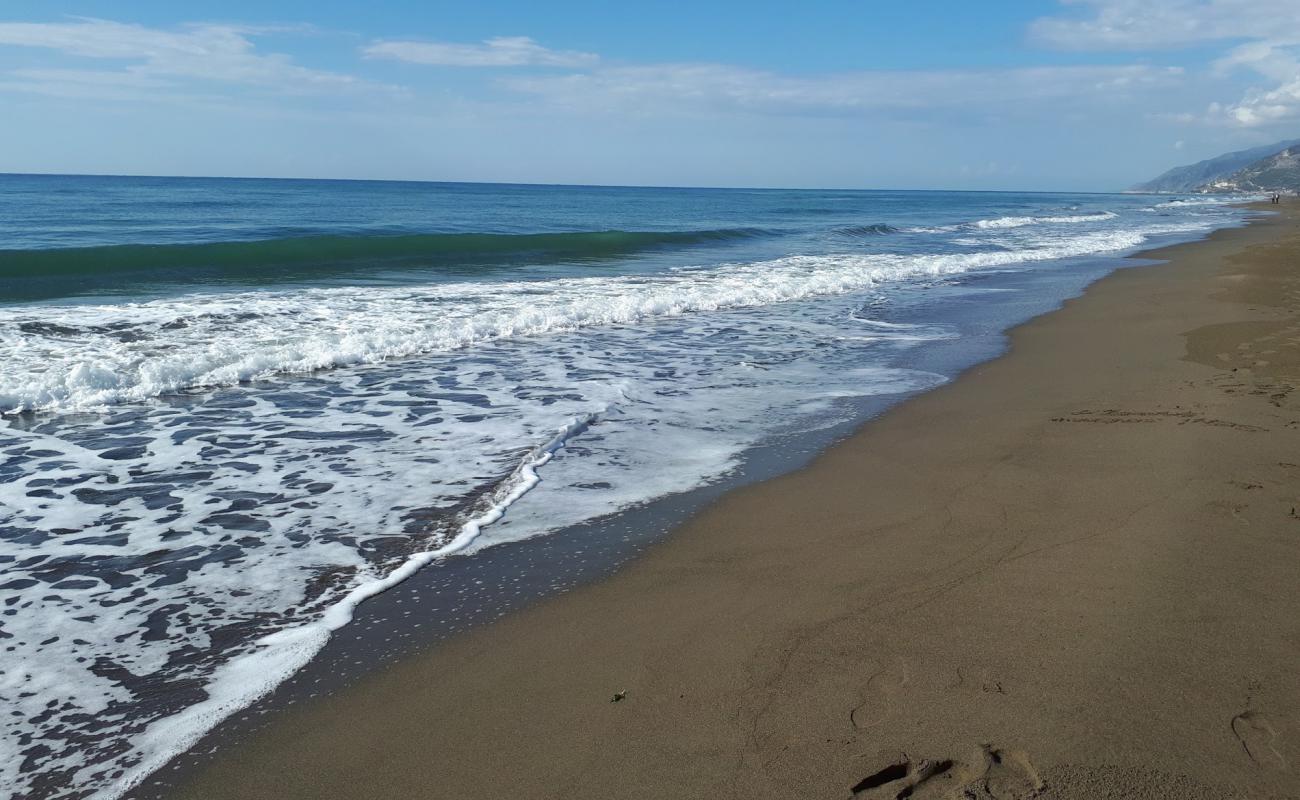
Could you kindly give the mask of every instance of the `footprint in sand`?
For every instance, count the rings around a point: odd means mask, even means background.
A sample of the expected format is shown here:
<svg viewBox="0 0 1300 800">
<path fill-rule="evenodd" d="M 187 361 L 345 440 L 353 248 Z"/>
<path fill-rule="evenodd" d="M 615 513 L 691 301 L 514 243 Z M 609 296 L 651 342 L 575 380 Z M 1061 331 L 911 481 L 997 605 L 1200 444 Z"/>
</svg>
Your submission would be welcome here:
<svg viewBox="0 0 1300 800">
<path fill-rule="evenodd" d="M 1289 770 L 1289 762 L 1280 750 L 1280 737 L 1268 716 L 1258 711 L 1246 711 L 1232 718 L 1231 725 L 1233 733 L 1241 744 L 1247 756 L 1258 766 L 1272 769 Z"/>
<path fill-rule="evenodd" d="M 1036 797 L 1045 786 L 1037 771 L 1023 752 L 997 749 L 987 745 L 982 748 L 984 764 L 982 773 L 966 783 L 959 796 L 971 800 L 1021 800 Z"/>
<path fill-rule="evenodd" d="M 933 800 L 955 798 L 963 800 L 1029 800 L 1039 795 L 1045 786 L 1037 771 L 1024 753 L 984 745 L 978 749 L 969 763 L 946 759 L 932 759 L 914 760 L 905 755 L 868 776 L 852 787 L 851 792 L 855 800 Z"/>
<path fill-rule="evenodd" d="M 852 796 L 857 800 L 904 800 L 908 798 L 915 800 L 923 800 L 931 794 L 930 789 L 943 793 L 945 788 L 951 787 L 953 776 L 951 772 L 954 765 L 951 760 L 932 760 L 926 759 L 914 762 L 904 754 L 899 759 L 866 777 L 851 788 Z"/>
<path fill-rule="evenodd" d="M 893 703 L 896 696 L 909 682 L 906 662 L 899 658 L 893 662 L 877 670 L 868 680 L 863 691 L 863 700 L 850 711 L 850 719 L 855 728 L 860 730 L 871 726 L 881 721 Z"/>
</svg>

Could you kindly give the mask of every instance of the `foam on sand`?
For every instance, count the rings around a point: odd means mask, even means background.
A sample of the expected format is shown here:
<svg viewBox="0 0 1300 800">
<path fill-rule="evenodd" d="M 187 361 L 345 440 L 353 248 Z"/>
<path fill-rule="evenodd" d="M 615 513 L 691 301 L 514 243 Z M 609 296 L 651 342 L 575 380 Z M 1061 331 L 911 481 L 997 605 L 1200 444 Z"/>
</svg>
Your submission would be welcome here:
<svg viewBox="0 0 1300 800">
<path fill-rule="evenodd" d="M 500 484 L 482 504 L 477 514 L 464 523 L 457 535 L 444 545 L 409 556 L 400 566 L 384 575 L 363 582 L 325 610 L 315 621 L 278 631 L 257 641 L 252 651 L 231 660 L 215 670 L 204 687 L 208 697 L 178 713 L 155 721 L 136 737 L 134 744 L 139 756 L 133 765 L 96 793 L 95 797 L 118 798 L 176 755 L 190 748 L 203 734 L 234 713 L 250 705 L 300 669 L 326 644 L 331 632 L 350 622 L 358 605 L 405 580 L 433 561 L 464 550 L 477 538 L 484 527 L 499 520 L 510 506 L 541 482 L 537 470 L 547 463 L 569 438 L 586 428 L 594 419 L 594 415 L 573 420 L 546 443 L 528 452 L 508 479 Z"/>
</svg>

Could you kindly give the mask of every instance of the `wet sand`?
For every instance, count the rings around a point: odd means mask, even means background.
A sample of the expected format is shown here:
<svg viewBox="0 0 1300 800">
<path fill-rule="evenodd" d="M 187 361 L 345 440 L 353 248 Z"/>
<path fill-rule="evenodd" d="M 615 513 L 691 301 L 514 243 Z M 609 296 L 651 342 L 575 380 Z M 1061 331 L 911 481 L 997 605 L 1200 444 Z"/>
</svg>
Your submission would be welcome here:
<svg viewBox="0 0 1300 800">
<path fill-rule="evenodd" d="M 543 602 L 387 668 L 328 698 L 282 712 L 267 728 L 227 751 L 172 794 L 183 798 L 897 798 L 1300 797 L 1300 396 L 1300 209 L 1284 204 L 1278 217 L 1143 256 L 1169 263 L 1117 272 L 1056 312 L 1015 329 L 1009 353 L 885 414 L 799 472 L 730 493 L 612 578 Z"/>
</svg>

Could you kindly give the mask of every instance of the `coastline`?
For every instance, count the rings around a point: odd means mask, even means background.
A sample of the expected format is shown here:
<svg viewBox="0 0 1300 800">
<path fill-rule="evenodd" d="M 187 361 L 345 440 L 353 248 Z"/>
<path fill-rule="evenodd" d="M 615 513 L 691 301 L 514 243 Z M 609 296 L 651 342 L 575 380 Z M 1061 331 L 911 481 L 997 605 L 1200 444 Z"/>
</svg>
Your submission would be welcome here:
<svg viewBox="0 0 1300 800">
<path fill-rule="evenodd" d="M 796 473 L 738 490 L 721 499 L 613 577 L 522 611 L 363 679 L 356 687 L 277 715 L 264 732 L 220 755 L 175 796 L 334 796 L 391 792 L 404 796 L 843 796 L 908 751 L 915 765 L 902 781 L 915 781 L 921 759 L 953 764 L 917 788 L 918 798 L 983 779 L 1022 797 L 1042 783 L 1053 796 L 1099 796 L 1098 788 L 1144 787 L 1155 796 L 1224 797 L 1222 780 L 1251 793 L 1294 792 L 1289 770 L 1268 768 L 1273 755 L 1293 765 L 1295 691 L 1283 671 L 1297 640 L 1296 623 L 1281 616 L 1293 603 L 1295 533 L 1269 516 L 1287 503 L 1287 452 L 1300 434 L 1285 421 L 1286 391 L 1257 396 L 1227 385 L 1248 369 L 1281 387 L 1290 377 L 1276 357 L 1231 371 L 1237 345 L 1276 333 L 1278 314 L 1205 297 L 1220 282 L 1217 260 L 1249 244 L 1264 245 L 1295 212 L 1284 206 L 1284 216 L 1137 257 L 1173 259 L 1168 265 L 1112 273 L 1065 308 L 1013 330 L 1010 353 L 885 414 Z M 1188 339 L 1194 362 L 1183 360 L 1181 331 L 1228 324 Z M 1182 753 L 1169 745 L 1169 729 L 1179 731 Z M 860 796 L 899 789 L 892 780 Z"/>
</svg>

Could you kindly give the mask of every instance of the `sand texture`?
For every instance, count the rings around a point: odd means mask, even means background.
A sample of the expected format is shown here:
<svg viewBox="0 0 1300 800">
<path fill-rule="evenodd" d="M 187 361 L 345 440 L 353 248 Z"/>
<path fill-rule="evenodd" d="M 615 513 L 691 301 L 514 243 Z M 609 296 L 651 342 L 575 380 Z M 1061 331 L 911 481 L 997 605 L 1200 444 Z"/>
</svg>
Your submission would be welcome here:
<svg viewBox="0 0 1300 800">
<path fill-rule="evenodd" d="M 1284 205 L 1279 217 L 1150 255 L 1168 264 L 1117 271 L 1064 308 L 1014 330 L 1010 353 L 884 415 L 798 473 L 731 493 L 611 580 L 567 593 L 368 677 L 352 689 L 290 711 L 172 792 L 183 798 L 975 798 L 1159 798 L 1300 797 L 1300 400 L 1300 209 Z"/>
</svg>

